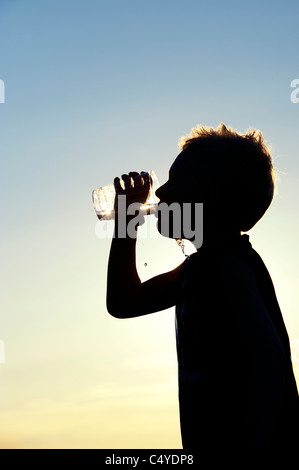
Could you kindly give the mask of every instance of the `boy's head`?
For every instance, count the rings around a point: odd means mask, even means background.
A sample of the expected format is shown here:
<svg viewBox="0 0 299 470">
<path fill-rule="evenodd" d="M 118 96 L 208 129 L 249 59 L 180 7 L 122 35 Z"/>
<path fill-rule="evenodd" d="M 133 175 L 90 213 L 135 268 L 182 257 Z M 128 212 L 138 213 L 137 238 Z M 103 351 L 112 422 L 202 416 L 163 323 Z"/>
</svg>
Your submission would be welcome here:
<svg viewBox="0 0 299 470">
<path fill-rule="evenodd" d="M 189 135 L 180 139 L 180 146 L 182 151 L 176 159 L 170 169 L 168 182 L 157 191 L 157 196 L 162 200 L 168 203 L 175 202 L 202 202 L 204 206 L 204 213 L 216 220 L 242 232 L 250 230 L 261 218 L 272 202 L 274 191 L 275 172 L 271 156 L 260 131 L 256 130 L 250 130 L 245 134 L 240 134 L 221 123 L 217 129 L 200 126 L 193 128 Z"/>
</svg>

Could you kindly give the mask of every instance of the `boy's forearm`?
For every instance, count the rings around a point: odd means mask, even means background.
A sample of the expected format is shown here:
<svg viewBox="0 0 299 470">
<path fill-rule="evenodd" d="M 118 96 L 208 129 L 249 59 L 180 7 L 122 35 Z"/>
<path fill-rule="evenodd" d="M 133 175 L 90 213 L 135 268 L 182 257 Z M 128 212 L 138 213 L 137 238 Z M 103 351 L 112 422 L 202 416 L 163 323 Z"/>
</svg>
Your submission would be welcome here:
<svg viewBox="0 0 299 470">
<path fill-rule="evenodd" d="M 126 302 L 131 291 L 141 283 L 136 267 L 136 243 L 137 233 L 135 238 L 125 237 L 127 238 L 117 238 L 117 225 L 116 223 L 115 231 L 115 235 L 113 238 L 110 251 L 108 266 L 107 289 L 107 310 L 114 316 L 120 316 L 122 307 Z"/>
</svg>

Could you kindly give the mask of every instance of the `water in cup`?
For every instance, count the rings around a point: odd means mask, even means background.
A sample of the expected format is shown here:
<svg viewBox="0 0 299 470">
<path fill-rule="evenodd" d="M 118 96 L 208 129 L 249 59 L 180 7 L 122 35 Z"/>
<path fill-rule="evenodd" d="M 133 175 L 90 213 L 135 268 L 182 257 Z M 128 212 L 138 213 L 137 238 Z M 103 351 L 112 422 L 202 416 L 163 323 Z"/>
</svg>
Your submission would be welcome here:
<svg viewBox="0 0 299 470">
<path fill-rule="evenodd" d="M 114 184 L 111 184 L 95 190 L 92 193 L 93 205 L 99 220 L 114 220 L 115 216 L 115 211 L 114 207 L 115 199 L 116 194 Z M 160 186 L 156 175 L 154 171 L 150 170 L 148 173 L 150 176 L 150 188 L 149 193 L 147 199 L 143 205 L 141 205 L 140 210 L 143 215 L 156 213 L 155 212 L 159 201 L 155 194 L 156 189 Z M 138 191 L 136 189 L 134 194 L 138 195 Z"/>
</svg>

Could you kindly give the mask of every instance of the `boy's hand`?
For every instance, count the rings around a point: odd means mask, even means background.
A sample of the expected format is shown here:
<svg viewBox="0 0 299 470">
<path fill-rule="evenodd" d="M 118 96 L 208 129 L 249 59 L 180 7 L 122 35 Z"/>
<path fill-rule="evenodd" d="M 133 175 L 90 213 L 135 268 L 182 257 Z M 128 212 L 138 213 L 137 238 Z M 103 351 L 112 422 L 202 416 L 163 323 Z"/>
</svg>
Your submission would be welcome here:
<svg viewBox="0 0 299 470">
<path fill-rule="evenodd" d="M 148 199 L 151 185 L 150 177 L 149 173 L 143 171 L 139 174 L 138 172 L 131 172 L 128 174 L 123 174 L 121 177 L 123 181 L 123 185 L 122 186 L 120 178 L 116 177 L 114 180 L 114 185 L 116 193 L 115 202 L 114 207 L 117 212 L 118 206 L 118 195 L 126 195 L 126 207 L 133 203 L 147 204 L 146 203 Z"/>
</svg>

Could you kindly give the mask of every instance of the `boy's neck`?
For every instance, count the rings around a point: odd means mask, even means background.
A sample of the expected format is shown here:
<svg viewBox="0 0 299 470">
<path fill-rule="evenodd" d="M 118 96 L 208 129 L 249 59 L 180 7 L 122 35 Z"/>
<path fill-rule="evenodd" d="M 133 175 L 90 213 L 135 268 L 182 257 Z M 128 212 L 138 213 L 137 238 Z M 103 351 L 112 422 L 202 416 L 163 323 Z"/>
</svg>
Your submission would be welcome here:
<svg viewBox="0 0 299 470">
<path fill-rule="evenodd" d="M 231 243 L 235 241 L 236 241 L 237 243 L 241 236 L 241 231 L 239 230 L 227 230 L 225 229 L 220 231 L 212 230 L 207 230 L 204 226 L 203 235 L 203 247 L 207 247 L 207 246 L 211 247 L 225 244 L 227 242 Z"/>
</svg>

